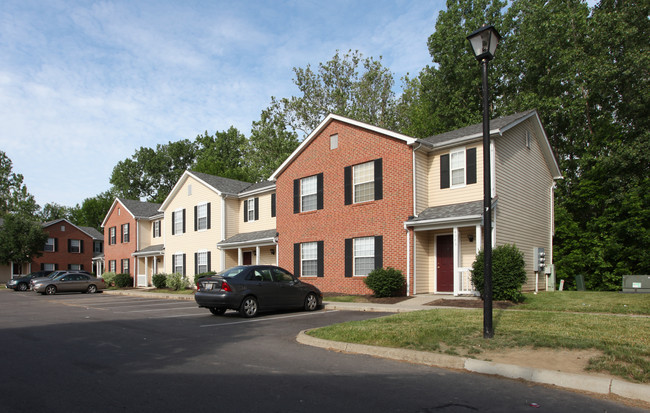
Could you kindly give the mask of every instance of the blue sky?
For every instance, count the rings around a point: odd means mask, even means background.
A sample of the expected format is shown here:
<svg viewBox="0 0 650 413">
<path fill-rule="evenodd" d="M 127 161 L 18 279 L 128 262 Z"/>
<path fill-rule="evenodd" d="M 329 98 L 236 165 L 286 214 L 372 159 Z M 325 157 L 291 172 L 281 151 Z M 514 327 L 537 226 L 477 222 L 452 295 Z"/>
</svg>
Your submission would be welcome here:
<svg viewBox="0 0 650 413">
<path fill-rule="evenodd" d="M 382 63 L 393 72 L 398 85 L 402 75 L 416 74 L 431 61 L 425 41 L 433 31 L 438 11 L 446 6 L 444 0 L 424 1 L 309 1 L 139 1 L 3 0 L 0 16 L 0 147 L 13 162 L 13 172 L 24 174 L 26 186 L 41 206 L 50 203 L 72 206 L 109 189 L 111 168 L 141 147 L 151 147 L 180 139 L 193 139 L 207 129 L 210 134 L 234 126 L 248 136 L 251 124 L 270 103 L 271 96 L 288 97 L 299 93 L 293 82 L 293 67 L 315 66 L 332 58 L 336 51 L 358 50 L 366 57 L 383 58 Z"/>
</svg>

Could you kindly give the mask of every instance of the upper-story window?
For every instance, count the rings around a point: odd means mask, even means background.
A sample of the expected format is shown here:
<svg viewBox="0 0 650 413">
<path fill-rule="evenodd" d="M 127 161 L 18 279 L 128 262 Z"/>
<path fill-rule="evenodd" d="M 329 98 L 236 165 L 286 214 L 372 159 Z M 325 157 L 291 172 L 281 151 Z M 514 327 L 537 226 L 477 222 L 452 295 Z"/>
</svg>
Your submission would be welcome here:
<svg viewBox="0 0 650 413">
<path fill-rule="evenodd" d="M 210 229 L 210 203 L 203 203 L 195 206 L 195 231 L 202 230 Z"/>
<path fill-rule="evenodd" d="M 109 230 L 109 245 L 117 244 L 116 243 L 116 227 L 110 227 Z"/>
<path fill-rule="evenodd" d="M 48 240 L 46 242 L 44 249 L 44 251 L 55 252 L 56 250 L 56 239 L 54 238 L 48 238 Z"/>
<path fill-rule="evenodd" d="M 311 211 L 323 209 L 323 173 L 319 173 L 319 174 L 299 179 L 294 180 L 294 213 Z"/>
<path fill-rule="evenodd" d="M 259 220 L 259 199 L 257 196 L 256 198 L 252 198 L 244 201 L 244 222 L 254 221 Z"/>
<path fill-rule="evenodd" d="M 130 224 L 127 223 L 122 225 L 121 242 L 124 243 L 128 243 L 130 240 Z"/>
<path fill-rule="evenodd" d="M 69 240 L 68 241 L 68 252 L 73 253 L 79 253 L 83 252 L 82 249 L 82 240 L 71 239 Z"/>
<path fill-rule="evenodd" d="M 161 221 L 159 220 L 153 222 L 153 238 L 161 237 Z"/>
<path fill-rule="evenodd" d="M 345 192 L 345 204 L 348 205 L 355 203 L 359 203 L 383 199 L 383 192 L 382 159 L 377 159 L 372 161 L 344 168 Z"/>
<path fill-rule="evenodd" d="M 93 252 L 95 253 L 99 253 L 103 252 L 103 242 L 99 241 L 94 241 L 93 244 Z"/>
<path fill-rule="evenodd" d="M 440 160 L 440 189 L 451 188 L 460 188 L 466 185 L 476 183 L 476 148 L 460 148 L 452 151 L 448 154 L 441 155 Z"/>
<path fill-rule="evenodd" d="M 172 235 L 179 234 L 183 234 L 185 231 L 185 209 L 180 209 L 172 212 Z"/>
</svg>

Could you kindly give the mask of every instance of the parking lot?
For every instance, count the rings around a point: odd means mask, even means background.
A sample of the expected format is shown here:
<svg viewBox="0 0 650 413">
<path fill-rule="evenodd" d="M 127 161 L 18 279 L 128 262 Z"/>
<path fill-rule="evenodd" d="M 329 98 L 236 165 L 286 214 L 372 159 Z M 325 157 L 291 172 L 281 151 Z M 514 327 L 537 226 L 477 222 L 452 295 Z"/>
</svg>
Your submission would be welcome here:
<svg viewBox="0 0 650 413">
<path fill-rule="evenodd" d="M 385 314 L 347 311 L 292 311 L 268 313 L 248 320 L 231 311 L 222 316 L 214 316 L 206 309 L 199 309 L 193 300 L 172 300 L 99 294 L 59 294 L 51 296 L 2 290 L 0 294 L 0 345 L 3 350 L 3 363 L 0 373 L 4 393 L 1 412 L 164 412 L 171 411 L 306 412 L 344 412 L 517 411 L 529 408 L 528 403 L 535 402 L 552 411 L 640 411 L 631 408 L 569 392 L 508 380 L 325 350 L 298 344 L 295 339 L 299 331 L 342 322 L 380 317 Z"/>
</svg>

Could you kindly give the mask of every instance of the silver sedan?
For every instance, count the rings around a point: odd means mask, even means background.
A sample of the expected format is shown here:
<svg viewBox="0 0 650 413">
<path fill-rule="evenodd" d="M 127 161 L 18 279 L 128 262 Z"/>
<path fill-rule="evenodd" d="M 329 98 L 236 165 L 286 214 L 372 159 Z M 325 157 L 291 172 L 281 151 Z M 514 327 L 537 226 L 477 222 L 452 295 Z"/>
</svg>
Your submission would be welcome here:
<svg viewBox="0 0 650 413">
<path fill-rule="evenodd" d="M 53 279 L 40 279 L 35 282 L 33 286 L 33 291 L 43 294 L 52 295 L 58 292 L 71 292 L 94 293 L 104 289 L 105 287 L 104 279 L 94 277 L 80 273 L 67 273 L 58 276 Z"/>
</svg>

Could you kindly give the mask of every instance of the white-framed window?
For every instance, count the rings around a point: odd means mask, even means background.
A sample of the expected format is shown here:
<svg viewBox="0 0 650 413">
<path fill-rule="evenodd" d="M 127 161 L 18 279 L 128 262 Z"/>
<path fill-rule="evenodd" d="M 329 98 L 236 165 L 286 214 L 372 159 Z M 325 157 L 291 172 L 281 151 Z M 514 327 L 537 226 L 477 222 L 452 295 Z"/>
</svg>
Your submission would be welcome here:
<svg viewBox="0 0 650 413">
<path fill-rule="evenodd" d="M 130 260 L 128 259 L 122 259 L 121 261 L 122 269 L 121 267 L 121 272 L 125 274 L 130 274 L 129 269 L 129 264 Z"/>
<path fill-rule="evenodd" d="M 375 195 L 374 191 L 375 187 L 374 180 L 374 161 L 373 161 L 353 166 L 353 183 L 354 187 L 353 192 L 353 202 L 356 203 L 371 201 L 375 199 Z"/>
<path fill-rule="evenodd" d="M 183 219 L 183 211 L 181 208 L 180 210 L 174 211 L 173 215 L 174 217 L 173 221 L 174 229 L 174 234 L 182 234 L 183 232 L 183 228 L 184 224 Z"/>
<path fill-rule="evenodd" d="M 109 260 L 109 264 L 108 266 L 109 272 L 111 272 L 115 273 L 116 271 L 116 260 Z"/>
<path fill-rule="evenodd" d="M 208 252 L 206 251 L 201 251 L 197 253 L 197 272 L 198 274 L 205 273 L 209 271 L 208 266 Z"/>
<path fill-rule="evenodd" d="M 365 237 L 363 238 L 355 238 L 353 241 L 353 256 L 354 268 L 353 272 L 354 276 L 367 276 L 375 267 L 375 237 Z"/>
<path fill-rule="evenodd" d="M 113 245 L 116 244 L 116 227 L 110 227 L 109 230 L 109 245 Z"/>
<path fill-rule="evenodd" d="M 317 188 L 318 184 L 317 180 L 317 176 L 309 176 L 311 177 L 302 178 L 300 181 L 300 197 L 301 207 L 300 211 L 303 212 L 315 210 L 317 209 Z"/>
<path fill-rule="evenodd" d="M 318 251 L 317 242 L 311 242 L 307 243 L 301 243 L 301 276 L 317 276 L 318 264 Z"/>
<path fill-rule="evenodd" d="M 208 228 L 207 203 L 197 205 L 197 206 L 196 212 L 197 210 L 197 230 L 205 230 Z"/>
<path fill-rule="evenodd" d="M 80 253 L 81 251 L 81 246 L 80 248 L 81 242 L 82 241 L 78 240 L 72 239 L 68 241 L 70 246 L 69 251 L 71 253 Z"/>
<path fill-rule="evenodd" d="M 55 271 L 56 269 L 56 268 L 55 264 L 49 264 L 45 263 L 47 264 L 43 264 L 43 270 L 46 271 Z"/>
<path fill-rule="evenodd" d="M 129 224 L 123 224 L 122 227 L 122 241 L 123 243 L 127 243 L 130 241 L 129 234 Z"/>
<path fill-rule="evenodd" d="M 71 270 L 81 270 L 81 265 L 79 264 L 70 264 L 68 269 Z"/>
<path fill-rule="evenodd" d="M 255 199 L 251 197 L 246 204 L 247 206 L 247 210 L 246 212 L 248 221 L 255 221 Z"/>
<path fill-rule="evenodd" d="M 182 253 L 177 253 L 173 255 L 172 260 L 172 267 L 173 273 L 184 274 L 184 254 Z"/>
<path fill-rule="evenodd" d="M 55 252 L 55 246 L 56 242 L 54 238 L 48 238 L 48 240 L 46 242 L 44 249 L 44 251 Z"/>
<path fill-rule="evenodd" d="M 450 153 L 450 165 L 451 187 L 459 187 L 465 185 L 465 159 L 466 161 L 465 148 L 457 150 Z"/>
</svg>

